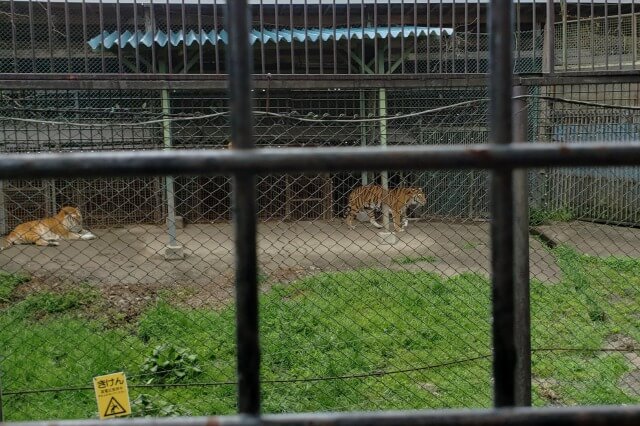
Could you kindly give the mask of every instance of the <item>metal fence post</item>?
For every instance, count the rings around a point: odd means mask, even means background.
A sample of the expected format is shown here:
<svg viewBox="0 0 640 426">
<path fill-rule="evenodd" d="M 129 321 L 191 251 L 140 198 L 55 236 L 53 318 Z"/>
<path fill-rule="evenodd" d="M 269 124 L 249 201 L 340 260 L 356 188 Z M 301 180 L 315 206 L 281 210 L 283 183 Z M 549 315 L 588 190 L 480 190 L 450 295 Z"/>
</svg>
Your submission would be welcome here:
<svg viewBox="0 0 640 426">
<path fill-rule="evenodd" d="M 517 356 L 516 367 L 516 386 L 515 390 L 516 406 L 531 406 L 531 340 L 530 317 L 529 262 L 529 207 L 528 198 L 529 194 L 528 169 L 519 169 L 513 171 L 514 199 L 514 263 L 515 273 L 514 277 L 515 321 L 515 340 Z M 528 116 L 526 100 L 522 97 L 525 93 L 525 88 L 521 86 L 515 86 L 513 92 L 514 97 L 513 104 L 513 143 L 526 143 L 528 138 Z"/>
<path fill-rule="evenodd" d="M 543 41 L 543 72 L 548 73 L 553 73 L 555 69 L 555 11 L 554 0 L 546 0 L 546 7 L 545 33 Z"/>
<path fill-rule="evenodd" d="M 4 181 L 0 180 L 0 235 L 4 235 L 4 234 L 8 233 L 8 228 L 7 213 L 5 200 L 4 193 Z"/>
<path fill-rule="evenodd" d="M 232 203 L 235 240 L 236 333 L 237 345 L 238 410 L 242 414 L 257 415 L 260 411 L 260 354 L 258 320 L 257 254 L 256 244 L 257 218 L 255 176 L 252 171 L 235 173 L 233 177 Z M 228 12 L 229 42 L 228 68 L 229 72 L 229 98 L 231 125 L 232 150 L 252 150 L 255 146 L 253 134 L 251 83 L 251 61 L 249 45 L 249 20 L 246 0 L 235 0 L 227 3 Z"/>
<path fill-rule="evenodd" d="M 496 407 L 511 406 L 515 405 L 515 375 L 516 359 L 514 325 L 514 304 L 513 281 L 514 277 L 513 252 L 514 235 L 513 210 L 513 182 L 511 165 L 493 170 L 491 174 L 491 247 L 493 320 L 492 325 L 494 393 L 494 403 Z M 512 1 L 492 0 L 490 4 L 490 93 L 489 120 L 490 142 L 497 145 L 509 145 L 512 137 L 512 42 Z"/>
</svg>

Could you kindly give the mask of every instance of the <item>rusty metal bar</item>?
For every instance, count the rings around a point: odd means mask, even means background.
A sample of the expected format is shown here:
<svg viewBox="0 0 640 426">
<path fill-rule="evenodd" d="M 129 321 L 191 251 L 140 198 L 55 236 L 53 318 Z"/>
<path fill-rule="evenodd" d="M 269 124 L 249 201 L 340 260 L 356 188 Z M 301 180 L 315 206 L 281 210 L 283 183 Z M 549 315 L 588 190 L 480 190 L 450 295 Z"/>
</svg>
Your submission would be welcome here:
<svg viewBox="0 0 640 426">
<path fill-rule="evenodd" d="M 472 426 L 549 426 L 553 425 L 578 426 L 598 426 L 608 424 L 619 426 L 634 426 L 640 423 L 640 406 L 593 406 L 591 407 L 554 407 L 534 408 L 528 407 L 493 409 L 422 410 L 410 411 L 289 414 L 265 415 L 258 419 L 252 416 L 188 417 L 144 418 L 126 418 L 110 420 L 117 426 L 203 426 L 218 425 L 222 426 L 291 425 L 340 425 L 349 426 L 372 425 L 380 426 L 387 425 Z M 74 420 L 63 420 L 54 422 L 56 426 L 103 426 L 104 422 L 93 419 L 80 421 Z M 51 426 L 51 421 L 15 423 L 20 426 Z M 4 423 L 0 426 L 10 426 L 14 423 Z"/>
<path fill-rule="evenodd" d="M 547 68 L 542 71 L 553 75 L 555 68 L 555 8 L 553 0 L 546 0 L 545 40 L 547 48 L 545 53 L 546 57 L 543 60 Z"/>
<path fill-rule="evenodd" d="M 257 415 L 260 411 L 260 351 L 258 323 L 257 254 L 257 217 L 255 175 L 251 170 L 237 171 L 233 177 L 233 219 L 235 239 L 236 335 L 237 346 L 238 410 L 241 414 Z M 235 0 L 227 3 L 229 35 L 229 54 L 227 58 L 228 67 L 231 72 L 229 76 L 229 104 L 230 108 L 232 151 L 249 153 L 256 150 L 253 134 L 251 82 L 251 53 L 249 41 L 250 30 L 247 0 Z"/>
<path fill-rule="evenodd" d="M 136 152 L 127 151 L 103 152 L 23 154 L 0 154 L 0 179 L 98 177 L 188 175 L 214 175 L 234 173 L 256 173 L 350 171 L 458 169 L 490 169 L 515 168 L 640 165 L 640 142 L 564 143 L 502 145 L 490 144 L 455 146 L 389 146 L 384 151 L 376 147 L 310 148 L 289 148 L 249 150 L 177 150 L 170 152 L 155 150 Z"/>
</svg>

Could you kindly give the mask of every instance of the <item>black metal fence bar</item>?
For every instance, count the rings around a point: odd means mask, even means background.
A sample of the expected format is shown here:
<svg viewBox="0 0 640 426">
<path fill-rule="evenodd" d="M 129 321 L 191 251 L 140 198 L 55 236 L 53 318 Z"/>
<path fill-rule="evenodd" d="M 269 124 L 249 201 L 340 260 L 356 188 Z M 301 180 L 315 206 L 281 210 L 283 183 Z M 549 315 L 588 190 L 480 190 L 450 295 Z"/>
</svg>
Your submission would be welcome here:
<svg viewBox="0 0 640 426">
<path fill-rule="evenodd" d="M 253 416 L 183 417 L 148 419 L 114 419 L 110 421 L 117 426 L 206 426 L 218 425 L 222 426 L 277 425 L 412 425 L 447 426 L 548 426 L 555 425 L 590 426 L 615 424 L 617 426 L 636 426 L 640 421 L 640 406 L 593 406 L 589 407 L 576 407 L 532 408 L 528 407 L 479 410 L 449 410 L 335 413 L 318 413 L 267 415 L 257 418 Z M 41 426 L 98 426 L 104 423 L 97 420 L 76 421 L 0 423 L 0 425 Z"/>
<path fill-rule="evenodd" d="M 141 176 L 160 176 L 172 174 L 191 175 L 206 175 L 240 173 L 262 173 L 385 170 L 470 169 L 529 168 L 543 167 L 640 165 L 640 143 L 595 143 L 563 143 L 532 144 L 519 144 L 511 146 L 483 145 L 450 146 L 389 147 L 383 151 L 376 147 L 353 148 L 285 148 L 236 151 L 218 150 L 179 150 L 174 151 L 150 150 L 142 152 L 120 151 L 105 152 L 22 154 L 0 154 L 0 179 Z"/>
<path fill-rule="evenodd" d="M 513 215 L 513 179 L 511 167 L 496 168 L 491 175 L 490 197 L 491 201 L 491 235 L 492 320 L 494 406 L 515 406 L 515 375 L 516 355 L 514 325 L 514 300 L 513 296 L 514 264 L 513 247 L 514 238 Z M 493 0 L 490 4 L 490 74 L 489 139 L 492 144 L 504 146 L 511 143 L 512 133 L 512 51 L 510 47 L 512 32 L 511 22 L 512 1 Z"/>
<path fill-rule="evenodd" d="M 237 365 L 238 385 L 238 412 L 248 414 L 258 414 L 260 410 L 260 347 L 258 333 L 257 245 L 256 235 L 257 223 L 255 177 L 251 170 L 245 170 L 234 175 L 233 188 L 233 213 L 235 240 L 235 262 Z M 248 32 L 249 25 L 246 0 L 239 0 L 228 3 L 228 21 L 230 33 L 230 46 L 229 67 L 235 71 L 229 77 L 229 90 L 231 121 L 231 133 L 234 150 L 251 150 L 255 148 L 252 125 L 252 101 L 250 79 L 250 64 Z"/>
</svg>

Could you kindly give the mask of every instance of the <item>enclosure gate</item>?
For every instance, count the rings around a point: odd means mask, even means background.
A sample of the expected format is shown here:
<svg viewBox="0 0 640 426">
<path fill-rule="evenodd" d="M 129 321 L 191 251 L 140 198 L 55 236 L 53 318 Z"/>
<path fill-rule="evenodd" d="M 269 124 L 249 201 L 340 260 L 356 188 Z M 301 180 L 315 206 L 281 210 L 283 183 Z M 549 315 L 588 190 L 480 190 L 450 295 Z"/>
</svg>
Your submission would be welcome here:
<svg viewBox="0 0 640 426">
<path fill-rule="evenodd" d="M 231 424 L 431 424 L 485 425 L 510 424 L 640 424 L 640 407 L 626 407 L 550 409 L 508 408 L 529 403 L 530 397 L 523 373 L 529 332 L 526 295 L 528 289 L 514 286 L 515 282 L 526 282 L 527 251 L 523 247 L 517 224 L 522 220 L 522 211 L 517 209 L 523 195 L 520 169 L 548 166 L 569 166 L 640 165 L 640 144 L 574 144 L 510 145 L 513 130 L 511 49 L 512 1 L 491 0 L 490 145 L 464 147 L 375 148 L 254 150 L 251 121 L 251 83 L 246 0 L 227 1 L 228 9 L 230 49 L 229 68 L 235 71 L 229 75 L 233 147 L 231 151 L 163 151 L 62 154 L 21 154 L 0 156 L 0 179 L 140 176 L 233 174 L 233 216 L 235 232 L 238 405 L 240 416 L 211 419 L 121 420 L 116 423 L 136 425 L 161 423 L 180 425 Z M 444 412 L 321 414 L 260 416 L 260 349 L 258 335 L 258 316 L 255 176 L 259 173 L 314 172 L 428 169 L 458 169 L 491 169 L 491 207 L 494 404 L 497 410 L 462 412 Z M 88 426 L 98 423 L 92 421 L 72 423 Z"/>
</svg>

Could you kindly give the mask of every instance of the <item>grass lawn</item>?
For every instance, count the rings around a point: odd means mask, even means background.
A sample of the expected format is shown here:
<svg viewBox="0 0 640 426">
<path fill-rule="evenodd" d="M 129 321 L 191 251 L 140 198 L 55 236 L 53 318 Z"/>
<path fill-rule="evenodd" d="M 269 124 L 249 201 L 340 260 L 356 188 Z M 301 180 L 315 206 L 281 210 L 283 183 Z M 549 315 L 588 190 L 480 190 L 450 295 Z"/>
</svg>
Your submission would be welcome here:
<svg viewBox="0 0 640 426">
<path fill-rule="evenodd" d="M 338 273 L 321 273 L 289 284 L 275 286 L 261 296 L 261 327 L 263 370 L 263 399 L 265 412 L 456 407 L 485 407 L 491 405 L 490 284 L 486 277 L 468 273 L 446 279 L 434 273 L 360 270 Z M 234 306 L 217 309 L 196 309 L 175 304 L 170 291 L 128 324 L 113 324 L 105 319 L 108 310 L 96 289 L 86 283 L 66 291 L 44 291 L 24 296 L 18 291 L 27 278 L 0 273 L 0 363 L 5 419 L 10 421 L 40 419 L 85 418 L 97 416 L 91 381 L 93 376 L 125 370 L 137 415 L 206 414 L 229 414 L 235 411 Z M 535 405 L 638 403 L 640 398 L 619 383 L 638 368 L 623 351 L 596 351 L 600 348 L 621 349 L 637 348 L 640 337 L 640 259 L 602 259 L 582 255 L 562 246 L 552 250 L 564 275 L 559 284 L 532 283 L 534 401 Z M 411 264 L 416 259 L 399 259 L 397 264 Z"/>
</svg>

